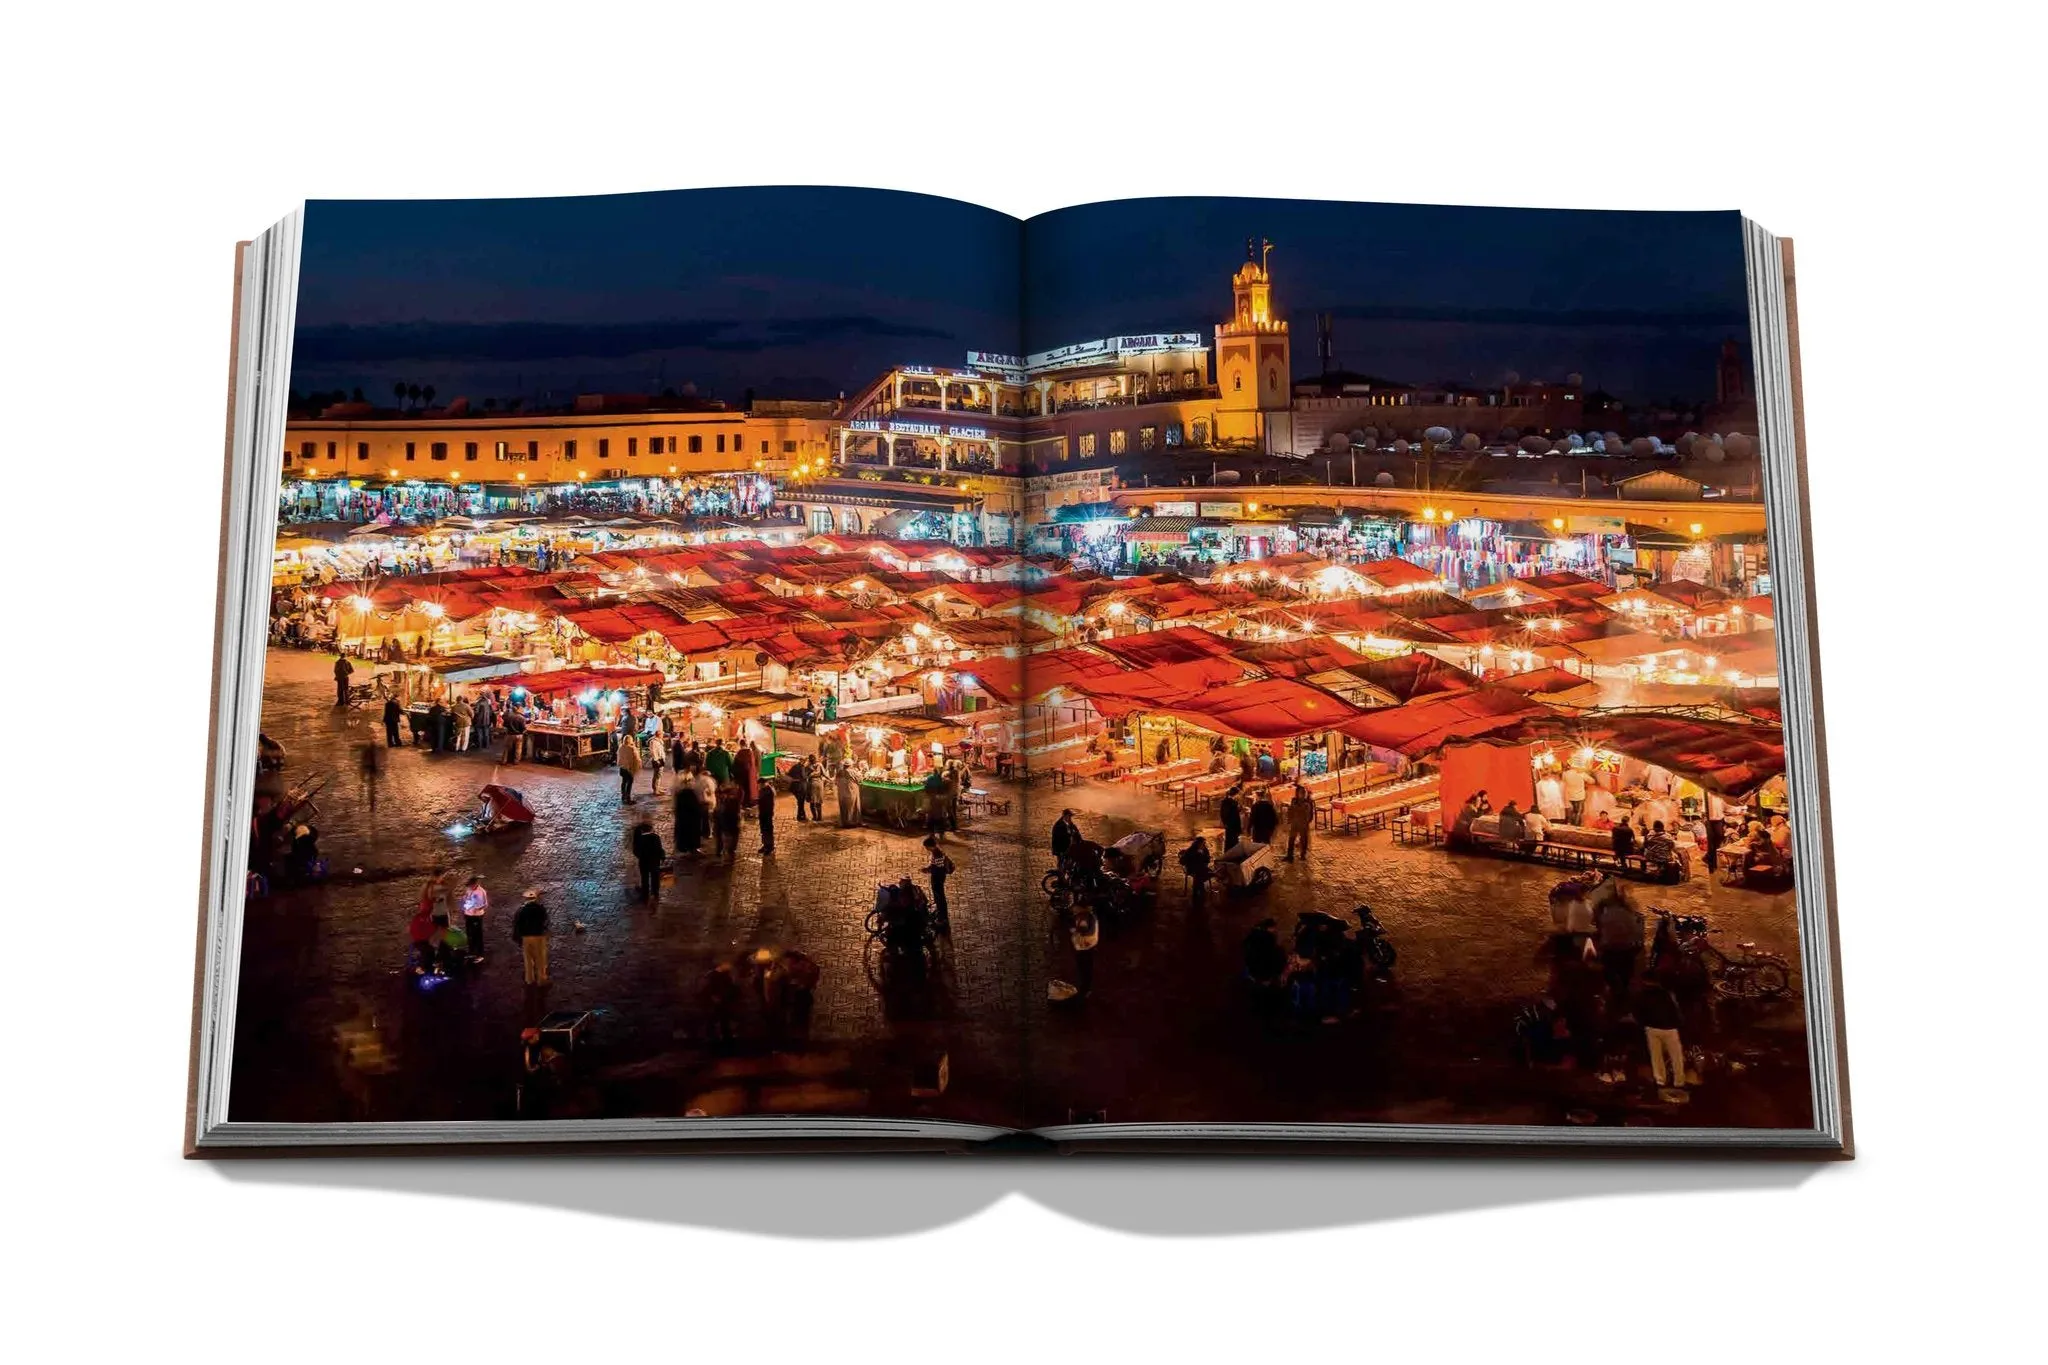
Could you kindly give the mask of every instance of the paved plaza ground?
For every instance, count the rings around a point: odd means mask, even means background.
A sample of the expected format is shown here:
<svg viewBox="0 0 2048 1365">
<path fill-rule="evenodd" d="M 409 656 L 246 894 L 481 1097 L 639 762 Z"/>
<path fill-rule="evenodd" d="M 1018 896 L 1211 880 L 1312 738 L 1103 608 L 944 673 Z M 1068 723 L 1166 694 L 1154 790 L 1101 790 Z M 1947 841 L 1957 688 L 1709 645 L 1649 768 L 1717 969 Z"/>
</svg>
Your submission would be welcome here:
<svg viewBox="0 0 2048 1365">
<path fill-rule="evenodd" d="M 263 726 L 288 751 L 287 781 L 330 772 L 317 817 L 330 880 L 251 902 L 246 923 L 230 1109 L 234 1120 L 318 1121 L 511 1117 L 521 1076 L 518 1030 L 552 1008 L 600 1010 L 582 1082 L 555 1112 L 605 1114 L 832 1112 L 1036 1125 L 1096 1112 L 1111 1121 L 1238 1120 L 1804 1125 L 1811 1121 L 1801 1001 L 1730 1002 L 1686 1030 L 1705 1063 L 1689 1104 L 1662 1102 L 1650 1086 L 1640 1030 L 1615 1030 L 1628 1079 L 1513 1063 L 1513 1012 L 1546 990 L 1551 868 L 1396 844 L 1384 833 L 1325 835 L 1267 891 L 1191 908 L 1171 867 L 1157 904 L 1104 935 L 1092 997 L 1082 1004 L 1048 1004 L 1045 984 L 1068 971 L 1038 890 L 1048 828 L 1062 805 L 1074 807 L 1091 838 L 1162 827 L 1173 841 L 1207 820 L 1147 795 L 1097 784 L 1010 794 L 1013 814 L 968 826 L 953 843 L 952 941 L 925 979 L 882 972 L 861 928 L 877 884 L 922 868 L 918 839 L 874 828 L 854 830 L 800 823 L 782 801 L 774 857 L 762 858 L 750 813 L 739 858 L 730 868 L 685 859 L 656 907 L 638 901 L 628 839 L 633 819 L 650 818 L 670 841 L 669 789 L 622 812 L 615 773 L 497 766 L 494 755 L 397 750 L 373 785 L 360 775 L 356 750 L 383 735 L 375 712 L 334 709 L 329 656 L 276 650 L 270 657 Z M 1359 1013 L 1332 1025 L 1256 1012 L 1240 981 L 1240 939 L 1260 916 L 1275 916 L 1284 935 L 1298 910 L 1341 913 L 1372 904 L 1400 951 L 1394 972 L 1369 984 Z M 824 968 L 809 1039 L 778 1042 L 750 1007 L 732 1044 L 703 1039 L 694 1010 L 695 982 L 712 962 L 763 946 L 803 948 Z M 435 863 L 484 878 L 494 902 L 483 965 L 426 992 L 405 968 L 406 928 L 422 879 Z M 1702 876 L 1681 887 L 1636 887 L 1637 906 L 1707 913 L 1728 945 L 1746 940 L 1798 962 L 1792 898 L 1715 888 Z M 444 832 L 493 779 L 521 787 L 540 815 L 531 832 L 459 840 Z M 523 887 L 540 888 L 552 910 L 552 985 L 525 989 L 509 921 Z M 910 1095 L 914 1070 L 942 1053 L 951 1084 L 936 1098 Z"/>
</svg>

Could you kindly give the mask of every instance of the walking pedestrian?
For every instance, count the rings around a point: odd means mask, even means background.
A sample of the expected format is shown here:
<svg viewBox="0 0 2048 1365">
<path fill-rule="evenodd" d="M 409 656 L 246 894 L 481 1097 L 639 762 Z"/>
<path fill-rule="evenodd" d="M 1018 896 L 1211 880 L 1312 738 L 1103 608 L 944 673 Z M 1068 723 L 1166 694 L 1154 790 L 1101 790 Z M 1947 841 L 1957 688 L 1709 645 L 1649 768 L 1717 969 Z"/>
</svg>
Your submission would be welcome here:
<svg viewBox="0 0 2048 1365">
<path fill-rule="evenodd" d="M 347 707 L 350 678 L 354 670 L 346 655 L 337 657 L 333 670 L 336 692 L 336 700 L 335 704 L 337 708 Z"/>
<path fill-rule="evenodd" d="M 730 778 L 732 770 L 732 754 L 724 748 L 723 739 L 715 738 L 704 759 L 705 768 L 715 783 L 721 786 Z"/>
<path fill-rule="evenodd" d="M 1206 889 L 1212 874 L 1212 856 L 1206 839 L 1197 833 L 1179 855 L 1179 861 L 1189 881 L 1192 909 L 1198 913 L 1205 907 Z"/>
<path fill-rule="evenodd" d="M 739 995 L 739 981 L 731 963 L 720 962 L 707 971 L 698 984 L 697 997 L 707 1036 L 714 1041 L 727 1042 L 735 1037 L 734 1017 Z"/>
<path fill-rule="evenodd" d="M 935 841 L 944 836 L 947 826 L 947 784 L 943 774 L 935 770 L 926 776 L 923 786 L 928 840 Z"/>
<path fill-rule="evenodd" d="M 1567 808 L 1566 823 L 1579 827 L 1585 808 L 1588 790 L 1588 777 L 1584 770 L 1575 766 L 1568 766 L 1564 771 L 1561 781 Z"/>
<path fill-rule="evenodd" d="M 400 747 L 402 742 L 400 731 L 400 724 L 403 713 L 396 696 L 385 700 L 382 716 L 383 724 L 388 747 Z"/>
<path fill-rule="evenodd" d="M 1070 928 L 1070 943 L 1074 958 L 1074 981 L 1078 999 L 1087 997 L 1092 989 L 1094 971 L 1093 954 L 1100 941 L 1100 925 L 1094 909 L 1084 903 L 1074 910 Z"/>
<path fill-rule="evenodd" d="M 843 763 L 839 766 L 835 779 L 835 788 L 839 823 L 842 828 L 859 827 L 862 823 L 859 788 L 850 763 Z"/>
<path fill-rule="evenodd" d="M 1632 978 L 1641 953 L 1645 922 L 1643 917 L 1627 899 L 1617 884 L 1613 895 L 1602 900 L 1595 913 L 1595 939 L 1610 1001 L 1618 1007 L 1626 1002 Z"/>
<path fill-rule="evenodd" d="M 1050 836 L 1050 848 L 1057 864 L 1064 865 L 1070 853 L 1083 840 L 1072 809 L 1064 809 L 1052 828 Z"/>
<path fill-rule="evenodd" d="M 1656 976 L 1649 976 L 1636 992 L 1633 1001 L 1635 1016 L 1644 1029 L 1654 1083 L 1661 1089 L 1669 1086 L 1683 1090 L 1686 1085 L 1685 1059 L 1681 1035 L 1682 1014 L 1675 996 Z"/>
<path fill-rule="evenodd" d="M 1218 807 L 1219 821 L 1223 830 L 1224 847 L 1226 851 L 1235 846 L 1242 836 L 1243 811 L 1238 798 L 1241 787 L 1235 784 L 1220 797 Z"/>
<path fill-rule="evenodd" d="M 955 863 L 944 851 L 935 837 L 928 837 L 923 843 L 929 854 L 926 870 L 930 885 L 935 928 L 943 936 L 950 937 L 950 922 L 946 886 L 947 879 L 957 870 Z"/>
<path fill-rule="evenodd" d="M 666 855 L 658 834 L 650 821 L 642 820 L 635 827 L 632 842 L 632 849 L 639 871 L 639 895 L 642 902 L 659 902 L 661 873 Z"/>
<path fill-rule="evenodd" d="M 822 973 L 817 962 L 799 949 L 789 949 L 783 953 L 777 966 L 780 986 L 778 997 L 779 1013 L 784 1033 L 798 1037 L 808 1036 L 816 990 Z"/>
<path fill-rule="evenodd" d="M 521 946 L 525 985 L 547 985 L 549 980 L 548 912 L 536 888 L 523 891 L 521 907 L 513 914 L 512 933 Z"/>
<path fill-rule="evenodd" d="M 777 799 L 776 789 L 771 781 L 760 781 L 756 805 L 762 856 L 772 856 L 775 851 L 775 834 L 774 821 Z"/>
<path fill-rule="evenodd" d="M 660 781 L 668 759 L 667 745 L 657 735 L 646 740 L 647 762 L 650 778 L 650 794 L 658 797 L 660 793 Z"/>
<path fill-rule="evenodd" d="M 473 708 L 467 699 L 458 697 L 451 708 L 451 724 L 454 737 L 453 749 L 457 752 L 467 751 L 471 742 L 474 718 Z"/>
<path fill-rule="evenodd" d="M 803 770 L 804 796 L 811 809 L 811 819 L 818 824 L 823 822 L 822 806 L 825 786 L 823 767 L 814 754 L 806 759 Z"/>
<path fill-rule="evenodd" d="M 719 786 L 717 796 L 714 819 L 714 857 L 729 862 L 736 858 L 741 820 L 740 790 L 736 784 L 728 782 Z"/>
<path fill-rule="evenodd" d="M 1304 785 L 1297 783 L 1287 810 L 1288 839 L 1285 861 L 1294 861 L 1297 848 L 1303 860 L 1307 858 L 1315 811 L 1315 802 Z"/>
<path fill-rule="evenodd" d="M 760 752 L 751 739 L 743 739 L 733 755 L 733 780 L 739 784 L 742 804 L 748 806 L 755 804 L 760 784 Z"/>
<path fill-rule="evenodd" d="M 1270 789 L 1263 789 L 1253 802 L 1247 817 L 1248 832 L 1252 841 L 1257 844 L 1270 844 L 1279 826 L 1279 812 L 1270 797 Z"/>
<path fill-rule="evenodd" d="M 526 723 L 522 715 L 516 710 L 508 710 L 504 717 L 506 740 L 503 761 L 509 766 L 517 766 L 524 757 L 526 737 Z"/>
<path fill-rule="evenodd" d="M 484 936 L 485 920 L 489 905 L 488 893 L 480 877 L 472 875 L 468 880 L 462 895 L 460 906 L 464 922 L 471 962 L 480 964 L 484 959 Z"/>
<path fill-rule="evenodd" d="M 617 756 L 617 765 L 620 777 L 621 804 L 629 804 L 633 799 L 634 781 L 643 764 L 637 742 L 631 735 L 625 735 L 620 738 Z"/>
<path fill-rule="evenodd" d="M 673 839 L 677 855 L 694 855 L 700 852 L 705 813 L 694 776 L 685 775 L 679 771 L 673 798 L 674 818 Z"/>
</svg>

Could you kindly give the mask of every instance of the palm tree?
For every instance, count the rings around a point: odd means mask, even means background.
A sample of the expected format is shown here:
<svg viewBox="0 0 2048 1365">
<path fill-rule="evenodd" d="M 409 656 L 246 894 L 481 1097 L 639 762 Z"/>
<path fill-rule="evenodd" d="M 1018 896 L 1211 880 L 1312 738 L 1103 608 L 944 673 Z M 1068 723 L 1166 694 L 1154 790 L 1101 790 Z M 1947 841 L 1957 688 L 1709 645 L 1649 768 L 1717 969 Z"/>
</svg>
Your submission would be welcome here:
<svg viewBox="0 0 2048 1365">
<path fill-rule="evenodd" d="M 430 384 L 422 387 L 421 394 L 427 407 L 431 407 L 436 391 L 435 387 Z"/>
<path fill-rule="evenodd" d="M 405 403 L 407 388 L 402 380 L 393 385 L 394 395 L 402 410 Z"/>
<path fill-rule="evenodd" d="M 417 405 L 422 395 L 422 388 L 416 384 L 407 384 L 406 389 L 406 394 L 409 404 Z"/>
</svg>

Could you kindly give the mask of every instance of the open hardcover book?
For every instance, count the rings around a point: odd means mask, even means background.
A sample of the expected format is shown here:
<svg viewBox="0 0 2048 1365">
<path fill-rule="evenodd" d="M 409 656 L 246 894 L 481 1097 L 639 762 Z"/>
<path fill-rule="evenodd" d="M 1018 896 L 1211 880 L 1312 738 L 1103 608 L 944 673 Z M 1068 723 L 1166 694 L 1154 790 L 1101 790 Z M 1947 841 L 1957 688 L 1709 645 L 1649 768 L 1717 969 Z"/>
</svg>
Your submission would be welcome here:
<svg viewBox="0 0 2048 1365">
<path fill-rule="evenodd" d="M 964 203 L 880 190 L 764 187 L 521 202 L 313 202 L 239 249 L 188 1143 L 193 1154 L 532 1145 L 736 1150 L 1426 1144 L 1849 1151 L 1813 596 L 1803 491 L 1790 245 L 1734 213 L 1607 213 L 1195 198 L 1096 203 L 1022 221 Z"/>
</svg>

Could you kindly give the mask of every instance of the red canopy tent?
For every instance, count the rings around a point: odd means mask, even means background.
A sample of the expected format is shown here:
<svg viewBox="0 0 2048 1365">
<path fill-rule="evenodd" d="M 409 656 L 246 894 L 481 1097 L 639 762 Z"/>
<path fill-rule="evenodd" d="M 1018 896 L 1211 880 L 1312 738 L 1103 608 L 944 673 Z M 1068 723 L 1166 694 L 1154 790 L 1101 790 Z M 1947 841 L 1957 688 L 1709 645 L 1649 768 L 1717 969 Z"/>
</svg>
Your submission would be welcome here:
<svg viewBox="0 0 2048 1365">
<path fill-rule="evenodd" d="M 1339 727 L 1348 735 L 1373 746 L 1415 757 L 1441 747 L 1447 742 L 1509 729 L 1533 714 L 1550 714 L 1550 709 L 1540 702 L 1506 689 L 1484 686 L 1472 690 L 1442 693 L 1398 706 L 1369 711 Z"/>
<path fill-rule="evenodd" d="M 1095 647 L 1133 668 L 1147 669 L 1166 664 L 1233 655 L 1237 647 L 1234 642 L 1197 627 L 1177 627 L 1097 641 Z"/>
<path fill-rule="evenodd" d="M 609 690 L 640 686 L 662 682 L 665 675 L 655 670 L 623 669 L 572 668 L 550 672 L 507 676 L 503 682 L 516 687 L 522 687 L 535 696 L 549 696 L 579 693 L 588 689 Z"/>
<path fill-rule="evenodd" d="M 1143 705 L 1145 710 L 1187 719 L 1210 730 L 1260 740 L 1290 739 L 1321 730 L 1340 728 L 1367 715 L 1333 694 L 1305 683 L 1283 678 L 1268 678 L 1181 693 Z"/>
<path fill-rule="evenodd" d="M 1366 657 L 1328 637 L 1306 637 L 1292 640 L 1235 645 L 1235 656 L 1276 676 L 1300 679 L 1313 674 L 1338 671 L 1366 663 Z"/>
<path fill-rule="evenodd" d="M 1385 558 L 1356 566 L 1352 571 L 1385 590 L 1415 587 L 1436 581 L 1439 575 L 1400 558 Z"/>
</svg>

